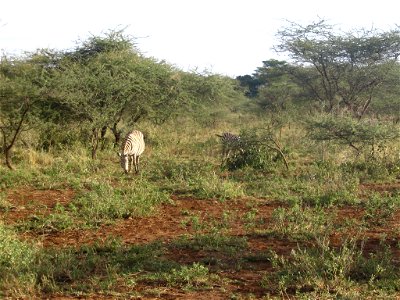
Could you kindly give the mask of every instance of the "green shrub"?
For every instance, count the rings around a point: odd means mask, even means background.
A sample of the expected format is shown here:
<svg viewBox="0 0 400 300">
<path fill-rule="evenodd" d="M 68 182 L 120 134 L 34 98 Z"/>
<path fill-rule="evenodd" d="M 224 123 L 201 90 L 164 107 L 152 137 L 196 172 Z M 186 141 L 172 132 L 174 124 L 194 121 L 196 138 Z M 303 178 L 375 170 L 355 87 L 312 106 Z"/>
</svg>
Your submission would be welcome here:
<svg viewBox="0 0 400 300">
<path fill-rule="evenodd" d="M 257 131 L 247 130 L 240 133 L 240 141 L 232 150 L 230 155 L 226 161 L 226 166 L 230 171 L 243 168 L 247 166 L 254 169 L 269 170 L 277 167 L 277 163 L 282 161 L 287 164 L 287 161 L 285 155 L 282 151 L 279 144 L 273 134 L 269 132 L 259 134 Z"/>
<path fill-rule="evenodd" d="M 27 170 L 17 168 L 16 170 L 11 171 L 8 169 L 2 166 L 0 166 L 0 189 L 14 187 L 20 185 L 29 183 L 33 181 L 34 181 L 35 177 L 40 175 L 36 172 L 31 172 L 31 170 L 27 171 Z"/>
<path fill-rule="evenodd" d="M 21 241 L 16 234 L 1 223 L 0 224 L 0 296 L 2 295 L 22 297 L 26 297 L 27 294 L 31 294 L 35 291 L 36 277 L 35 271 L 36 267 L 36 260 L 38 256 L 38 250 L 34 245 Z"/>
<path fill-rule="evenodd" d="M 309 208 L 307 207 L 303 208 L 298 205 L 296 205 L 290 208 L 278 208 L 273 211 L 272 218 L 273 223 L 272 224 L 271 233 L 276 236 L 283 238 L 287 238 L 296 240 L 313 239 L 323 235 L 329 234 L 334 230 L 333 221 L 333 214 L 327 212 L 321 208 Z"/>
<path fill-rule="evenodd" d="M 374 159 L 377 153 L 375 149 L 383 148 L 386 143 L 397 140 L 400 136 L 400 132 L 399 128 L 388 123 L 379 122 L 375 120 L 366 118 L 364 119 L 358 120 L 349 116 L 339 116 L 330 114 L 328 115 L 320 115 L 314 119 L 308 121 L 307 129 L 311 138 L 317 141 L 332 141 L 339 144 L 347 145 L 356 150 L 357 154 L 360 154 L 363 148 L 369 148 L 369 153 Z"/>
<path fill-rule="evenodd" d="M 182 286 L 186 288 L 186 289 L 194 287 L 198 288 L 199 287 L 204 287 L 210 284 L 210 279 L 217 278 L 217 276 L 210 276 L 208 268 L 198 263 L 193 263 L 192 266 L 182 266 L 178 269 L 172 269 L 171 272 L 164 275 L 166 280 L 169 285 L 176 286 Z"/>
<path fill-rule="evenodd" d="M 198 198 L 211 199 L 216 199 L 223 200 L 230 199 L 239 198 L 244 196 L 244 192 L 242 187 L 240 183 L 232 181 L 228 179 L 221 178 L 214 173 L 213 173 L 208 176 L 204 176 L 193 179 L 189 181 L 189 188 L 192 194 Z"/>
<path fill-rule="evenodd" d="M 389 161 L 386 159 L 370 159 L 368 160 L 357 160 L 343 163 L 341 167 L 344 172 L 358 176 L 363 181 L 379 181 L 392 180 L 400 177 L 400 159 Z"/>
<path fill-rule="evenodd" d="M 33 231 L 41 233 L 46 233 L 63 231 L 68 229 L 77 228 L 79 227 L 79 222 L 74 217 L 74 212 L 66 210 L 62 205 L 57 204 L 54 212 L 47 215 L 41 216 L 33 216 L 27 221 L 20 222 L 16 227 L 21 231 Z"/>
<path fill-rule="evenodd" d="M 337 248 L 330 245 L 329 240 L 326 236 L 320 238 L 314 246 L 306 249 L 298 248 L 292 251 L 289 258 L 272 253 L 270 259 L 276 272 L 264 277 L 263 285 L 270 290 L 278 291 L 283 294 L 290 292 L 298 293 L 313 292 L 314 295 L 330 294 L 336 298 L 344 298 L 351 293 L 356 294 L 357 298 L 362 297 L 357 287 L 368 284 L 371 289 L 377 286 L 383 281 L 390 281 L 395 284 L 398 274 L 393 267 L 393 260 L 388 252 L 383 255 L 373 255 L 369 258 L 363 257 L 363 247 L 358 246 L 356 238 L 345 240 L 341 247 Z"/>
<path fill-rule="evenodd" d="M 364 204 L 365 208 L 365 212 L 364 219 L 369 223 L 375 225 L 384 225 L 388 223 L 400 206 L 400 196 L 388 197 L 382 196 L 378 194 L 373 194 Z"/>
<path fill-rule="evenodd" d="M 138 177 L 128 187 L 117 188 L 107 183 L 91 182 L 86 187 L 88 190 L 83 191 L 76 199 L 75 204 L 78 208 L 78 214 L 86 220 L 90 224 L 97 224 L 108 220 L 112 220 L 120 218 L 127 218 L 131 216 L 146 215 L 152 212 L 156 205 L 169 200 L 169 194 L 161 191 L 153 184 L 142 178 Z"/>
</svg>

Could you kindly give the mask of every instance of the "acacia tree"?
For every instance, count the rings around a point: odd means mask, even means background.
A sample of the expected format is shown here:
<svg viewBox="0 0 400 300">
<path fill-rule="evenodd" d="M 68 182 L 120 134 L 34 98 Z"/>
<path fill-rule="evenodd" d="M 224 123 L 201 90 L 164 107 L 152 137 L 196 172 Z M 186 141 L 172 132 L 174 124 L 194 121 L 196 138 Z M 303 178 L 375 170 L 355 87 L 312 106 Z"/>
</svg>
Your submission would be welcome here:
<svg viewBox="0 0 400 300">
<path fill-rule="evenodd" d="M 242 76 L 237 76 L 236 79 L 239 83 L 241 87 L 245 88 L 244 92 L 247 97 L 251 98 L 255 98 L 258 94 L 258 91 L 259 87 L 265 82 L 261 82 L 256 76 L 248 75 L 244 75 Z"/>
<path fill-rule="evenodd" d="M 49 66 L 47 56 L 40 53 L 35 53 L 24 59 L 2 57 L 0 64 L 0 131 L 2 138 L 2 151 L 5 158 L 5 163 L 9 169 L 13 169 L 11 158 L 12 150 L 16 144 L 22 132 L 27 131 L 40 123 L 41 103 L 46 100 L 49 95 L 49 86 L 51 81 L 50 70 L 45 66 Z"/>
<path fill-rule="evenodd" d="M 56 89 L 57 96 L 61 104 L 67 107 L 74 116 L 72 120 L 81 122 L 83 129 L 90 130 L 92 159 L 96 157 L 99 142 L 104 136 L 110 122 L 117 117 L 119 123 L 120 114 L 128 98 L 129 92 L 133 86 L 129 86 L 130 75 L 126 64 L 133 59 L 137 59 L 139 55 L 131 38 L 124 36 L 122 31 L 109 31 L 105 37 L 93 36 L 82 42 L 72 51 L 64 52 L 58 66 L 58 83 Z"/>
<path fill-rule="evenodd" d="M 134 127 L 136 123 L 143 119 L 147 119 L 156 123 L 162 123 L 173 113 L 178 103 L 183 104 L 180 89 L 180 81 L 179 72 L 173 67 L 163 62 L 158 62 L 151 58 L 147 58 L 140 56 L 126 57 L 124 64 L 124 72 L 126 76 L 120 79 L 125 85 L 125 90 L 124 97 L 118 108 L 110 117 L 109 121 L 106 126 L 113 132 L 115 139 L 114 146 L 118 145 L 122 130 L 119 126 L 121 120 L 127 126 Z"/>
<path fill-rule="evenodd" d="M 397 60 L 400 54 L 400 31 L 398 27 L 390 31 L 382 32 L 375 29 L 368 30 L 364 29 L 341 33 L 322 19 L 321 21 L 305 26 L 293 23 L 277 33 L 281 43 L 276 46 L 276 51 L 288 53 L 293 62 L 293 67 L 289 69 L 293 78 L 311 94 L 314 98 L 320 100 L 327 112 L 332 112 L 336 110 L 345 108 L 355 116 L 361 118 L 370 106 L 377 89 L 384 88 L 388 78 L 389 71 L 396 66 Z"/>
<path fill-rule="evenodd" d="M 264 83 L 259 88 L 258 104 L 264 108 L 270 109 L 274 111 L 285 110 L 292 101 L 294 97 L 298 98 L 300 91 L 299 87 L 289 76 L 287 71 L 290 67 L 286 61 L 282 61 L 271 59 L 272 60 L 263 61 L 263 66 L 258 68 L 255 73 L 254 76 L 258 81 Z"/>
<path fill-rule="evenodd" d="M 96 157 L 99 143 L 107 128 L 111 129 L 115 137 L 115 145 L 119 142 L 121 131 L 118 125 L 121 121 L 130 126 L 143 118 L 148 118 L 156 120 L 163 120 L 173 109 L 173 105 L 179 95 L 179 91 L 176 87 L 177 81 L 174 68 L 162 62 L 158 62 L 153 59 L 144 57 L 137 52 L 132 42 L 119 33 L 112 32 L 104 38 L 93 37 L 74 52 L 66 53 L 59 66 L 59 71 L 57 90 L 58 97 L 63 104 L 67 105 L 74 115 L 76 120 L 87 126 L 91 136 L 92 159 Z"/>
<path fill-rule="evenodd" d="M 117 52 L 110 52 L 108 53 L 101 53 L 84 63 L 67 58 L 61 63 L 62 68 L 58 78 L 57 94 L 60 101 L 69 107 L 74 116 L 75 121 L 81 122 L 83 128 L 87 128 L 91 133 L 91 144 L 92 158 L 96 157 L 97 152 L 101 135 L 102 128 L 111 122 L 115 116 L 119 114 L 125 106 L 131 90 L 134 86 L 130 86 L 131 81 L 126 80 L 129 76 L 129 71 L 120 65 L 125 62 L 123 53 Z"/>
<path fill-rule="evenodd" d="M 354 149 L 356 154 L 360 155 L 364 149 L 369 149 L 366 158 L 375 158 L 379 149 L 384 149 L 384 145 L 391 141 L 398 140 L 400 137 L 400 132 L 399 127 L 389 123 L 385 123 L 372 120 L 366 118 L 361 120 L 356 120 L 350 117 L 343 117 L 339 118 L 335 116 L 323 114 L 310 121 L 307 123 L 309 136 L 316 141 L 330 141 L 342 145 L 346 145 Z"/>
</svg>

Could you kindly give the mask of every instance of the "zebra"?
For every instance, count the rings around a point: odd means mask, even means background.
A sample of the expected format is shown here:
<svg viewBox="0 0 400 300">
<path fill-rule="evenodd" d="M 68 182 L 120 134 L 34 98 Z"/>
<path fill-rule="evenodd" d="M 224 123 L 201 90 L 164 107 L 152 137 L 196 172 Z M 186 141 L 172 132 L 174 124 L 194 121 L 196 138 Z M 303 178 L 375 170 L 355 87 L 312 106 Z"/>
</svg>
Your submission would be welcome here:
<svg viewBox="0 0 400 300">
<path fill-rule="evenodd" d="M 228 159 L 232 151 L 236 151 L 238 150 L 242 152 L 244 151 L 241 148 L 241 139 L 239 135 L 233 134 L 229 132 L 225 132 L 220 135 L 216 134 L 220 139 L 222 146 L 222 160 L 221 165 L 223 165 Z"/>
<path fill-rule="evenodd" d="M 121 153 L 118 153 L 120 160 L 120 164 L 127 175 L 131 170 L 131 164 L 133 164 L 135 169 L 135 173 L 139 173 L 139 159 L 145 148 L 145 145 L 143 133 L 137 130 L 134 130 L 127 134 L 123 143 L 121 147 Z"/>
</svg>

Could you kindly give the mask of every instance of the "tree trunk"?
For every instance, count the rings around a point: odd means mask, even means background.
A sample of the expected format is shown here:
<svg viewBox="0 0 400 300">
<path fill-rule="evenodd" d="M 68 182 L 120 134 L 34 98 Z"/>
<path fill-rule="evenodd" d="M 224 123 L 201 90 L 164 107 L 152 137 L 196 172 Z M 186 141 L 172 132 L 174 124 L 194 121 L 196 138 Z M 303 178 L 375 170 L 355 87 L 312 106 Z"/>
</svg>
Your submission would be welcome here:
<svg viewBox="0 0 400 300">
<path fill-rule="evenodd" d="M 107 126 L 103 126 L 101 130 L 101 134 L 100 138 L 101 144 L 101 150 L 104 150 L 105 148 L 105 137 L 107 130 Z"/>
<path fill-rule="evenodd" d="M 111 129 L 112 133 L 113 132 L 115 139 L 114 144 L 114 148 L 117 148 L 120 142 L 122 132 L 121 131 L 117 129 L 117 123 L 114 123 L 113 127 Z"/>
<path fill-rule="evenodd" d="M 5 163 L 7 167 L 11 170 L 13 170 L 14 169 L 11 163 L 11 151 L 13 144 L 7 145 L 7 141 L 6 134 L 3 129 L 2 131 L 3 139 L 3 144 L 2 151 L 5 159 Z"/>
<path fill-rule="evenodd" d="M 287 169 L 288 171 L 289 169 L 289 167 L 287 159 L 282 150 L 282 148 L 279 142 L 272 137 L 271 138 L 272 141 L 275 145 L 275 147 L 272 147 L 267 145 L 267 147 L 271 148 L 275 150 L 279 153 L 282 158 Z"/>
<path fill-rule="evenodd" d="M 97 151 L 99 142 L 99 133 L 97 128 L 94 128 L 92 131 L 92 151 L 91 155 L 92 159 L 95 159 L 97 155 Z"/>
<path fill-rule="evenodd" d="M 11 170 L 15 170 L 14 169 L 11 163 L 11 147 L 5 147 L 4 150 L 4 154 L 7 167 Z"/>
<path fill-rule="evenodd" d="M 14 169 L 11 163 L 11 150 L 15 144 L 17 139 L 17 138 L 22 130 L 23 123 L 29 111 L 30 107 L 31 106 L 27 106 L 23 111 L 14 133 L 10 141 L 7 146 L 7 136 L 6 132 L 3 128 L 1 129 L 3 137 L 3 151 L 5 158 L 7 167 L 11 170 L 13 170 Z"/>
</svg>

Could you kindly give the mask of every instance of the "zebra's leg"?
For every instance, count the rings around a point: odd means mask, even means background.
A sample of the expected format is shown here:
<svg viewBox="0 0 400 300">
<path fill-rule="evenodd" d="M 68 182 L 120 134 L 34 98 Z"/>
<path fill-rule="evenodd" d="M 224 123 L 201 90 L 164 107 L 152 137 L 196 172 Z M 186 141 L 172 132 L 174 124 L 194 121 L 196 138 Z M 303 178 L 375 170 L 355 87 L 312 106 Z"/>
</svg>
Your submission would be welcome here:
<svg viewBox="0 0 400 300">
<path fill-rule="evenodd" d="M 221 157 L 221 166 L 224 166 L 227 154 L 227 148 L 224 146 L 222 150 Z"/>
<path fill-rule="evenodd" d="M 223 151 L 221 154 L 221 166 L 225 165 L 224 164 L 225 153 Z"/>
<path fill-rule="evenodd" d="M 136 155 L 135 163 L 135 167 L 136 173 L 139 173 L 139 164 L 140 156 L 138 155 Z"/>
<path fill-rule="evenodd" d="M 128 170 L 129 168 L 128 172 L 131 172 L 132 170 L 132 168 L 134 164 L 134 158 L 131 154 L 129 157 L 129 160 L 128 167 L 129 165 Z"/>
<path fill-rule="evenodd" d="M 223 153 L 222 166 L 225 166 L 227 163 L 230 156 L 231 150 L 229 149 L 225 149 Z"/>
<path fill-rule="evenodd" d="M 229 158 L 231 153 L 231 149 L 228 149 L 226 153 L 226 162 Z"/>
</svg>

